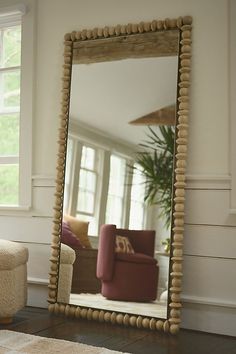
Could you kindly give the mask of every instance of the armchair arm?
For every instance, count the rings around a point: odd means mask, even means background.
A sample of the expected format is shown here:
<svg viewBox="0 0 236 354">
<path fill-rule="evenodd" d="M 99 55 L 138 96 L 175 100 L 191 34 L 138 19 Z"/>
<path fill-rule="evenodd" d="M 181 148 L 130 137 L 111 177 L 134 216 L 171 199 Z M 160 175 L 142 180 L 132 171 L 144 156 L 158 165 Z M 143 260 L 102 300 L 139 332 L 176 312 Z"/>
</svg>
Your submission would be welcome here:
<svg viewBox="0 0 236 354">
<path fill-rule="evenodd" d="M 102 280 L 105 281 L 109 281 L 112 279 L 113 275 L 114 264 L 115 254 L 115 245 L 116 227 L 117 226 L 113 225 L 108 224 L 110 225 L 102 225 L 100 231 L 98 251 L 97 264 L 97 277 Z"/>
</svg>

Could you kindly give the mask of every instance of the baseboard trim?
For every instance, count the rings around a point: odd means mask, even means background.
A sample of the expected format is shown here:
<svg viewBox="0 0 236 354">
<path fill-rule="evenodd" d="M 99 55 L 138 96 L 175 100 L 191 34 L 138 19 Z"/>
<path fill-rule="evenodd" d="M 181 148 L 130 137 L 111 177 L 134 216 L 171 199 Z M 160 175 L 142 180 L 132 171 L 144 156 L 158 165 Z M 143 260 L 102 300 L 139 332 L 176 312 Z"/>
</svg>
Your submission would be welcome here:
<svg viewBox="0 0 236 354">
<path fill-rule="evenodd" d="M 27 281 L 28 284 L 41 285 L 47 286 L 49 284 L 49 280 L 47 279 L 40 278 L 34 277 L 29 277 L 28 276 Z"/>
</svg>

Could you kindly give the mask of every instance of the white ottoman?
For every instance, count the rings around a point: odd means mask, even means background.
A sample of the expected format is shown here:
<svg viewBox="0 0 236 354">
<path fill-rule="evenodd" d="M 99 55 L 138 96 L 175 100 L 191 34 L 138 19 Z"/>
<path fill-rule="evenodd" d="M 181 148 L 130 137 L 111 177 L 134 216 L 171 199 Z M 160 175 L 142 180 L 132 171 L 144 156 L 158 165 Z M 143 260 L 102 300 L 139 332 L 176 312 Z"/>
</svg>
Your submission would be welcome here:
<svg viewBox="0 0 236 354">
<path fill-rule="evenodd" d="M 61 242 L 60 261 L 59 276 L 58 287 L 57 302 L 67 303 L 68 305 L 70 298 L 71 288 L 72 284 L 73 266 L 76 257 L 75 252 L 72 248 L 62 243 Z"/>
<path fill-rule="evenodd" d="M 18 243 L 1 239 L 0 240 L 0 323 L 11 323 L 13 317 L 17 311 L 21 309 L 26 305 L 27 299 L 27 272 L 28 250 L 27 248 Z"/>
</svg>

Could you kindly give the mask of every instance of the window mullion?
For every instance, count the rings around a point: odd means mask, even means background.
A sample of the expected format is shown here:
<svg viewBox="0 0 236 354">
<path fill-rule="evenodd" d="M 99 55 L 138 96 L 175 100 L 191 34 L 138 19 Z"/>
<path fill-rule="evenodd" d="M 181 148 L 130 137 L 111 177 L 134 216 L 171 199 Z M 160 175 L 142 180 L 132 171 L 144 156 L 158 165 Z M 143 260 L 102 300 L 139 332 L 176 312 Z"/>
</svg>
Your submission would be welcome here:
<svg viewBox="0 0 236 354">
<path fill-rule="evenodd" d="M 125 187 L 123 203 L 123 213 L 124 227 L 127 228 L 129 227 L 130 209 L 131 205 L 131 196 L 132 180 L 133 178 L 132 173 L 129 173 L 129 166 L 131 163 L 131 161 L 129 165 L 127 160 L 126 166 L 126 170 Z"/>
<path fill-rule="evenodd" d="M 109 186 L 110 168 L 110 155 L 111 157 L 110 151 L 104 151 L 103 167 L 102 176 L 101 194 L 100 199 L 100 207 L 98 221 L 98 225 L 106 224 L 105 223 L 106 216 L 106 212 L 108 193 Z"/>
<path fill-rule="evenodd" d="M 79 142 L 78 141 L 76 145 L 75 143 L 75 152 L 72 165 L 73 174 L 72 181 L 72 186 L 71 195 L 72 197 L 70 201 L 69 202 L 69 207 L 70 213 L 71 215 L 75 215 L 77 210 L 77 206 L 79 187 L 79 178 L 80 170 L 82 155 L 82 151 L 83 145 Z"/>
</svg>

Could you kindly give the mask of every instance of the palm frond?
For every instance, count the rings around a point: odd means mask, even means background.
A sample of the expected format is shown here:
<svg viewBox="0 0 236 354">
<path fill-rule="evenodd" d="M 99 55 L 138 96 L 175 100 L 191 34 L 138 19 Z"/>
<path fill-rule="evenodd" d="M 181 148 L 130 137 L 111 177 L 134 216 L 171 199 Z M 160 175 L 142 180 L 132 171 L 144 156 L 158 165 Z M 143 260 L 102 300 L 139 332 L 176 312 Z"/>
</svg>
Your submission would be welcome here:
<svg viewBox="0 0 236 354">
<path fill-rule="evenodd" d="M 144 200 L 150 205 L 158 204 L 161 210 L 160 216 L 164 218 L 166 227 L 170 226 L 171 218 L 172 188 L 173 159 L 174 151 L 174 129 L 170 126 L 159 126 L 159 133 L 155 131 L 152 127 L 148 127 L 148 132 L 146 133 L 147 139 L 138 145 L 144 150 L 137 152 L 135 160 L 140 167 L 139 169 L 145 178 L 145 184 L 146 190 Z M 136 167 L 132 167 L 133 171 Z"/>
</svg>

